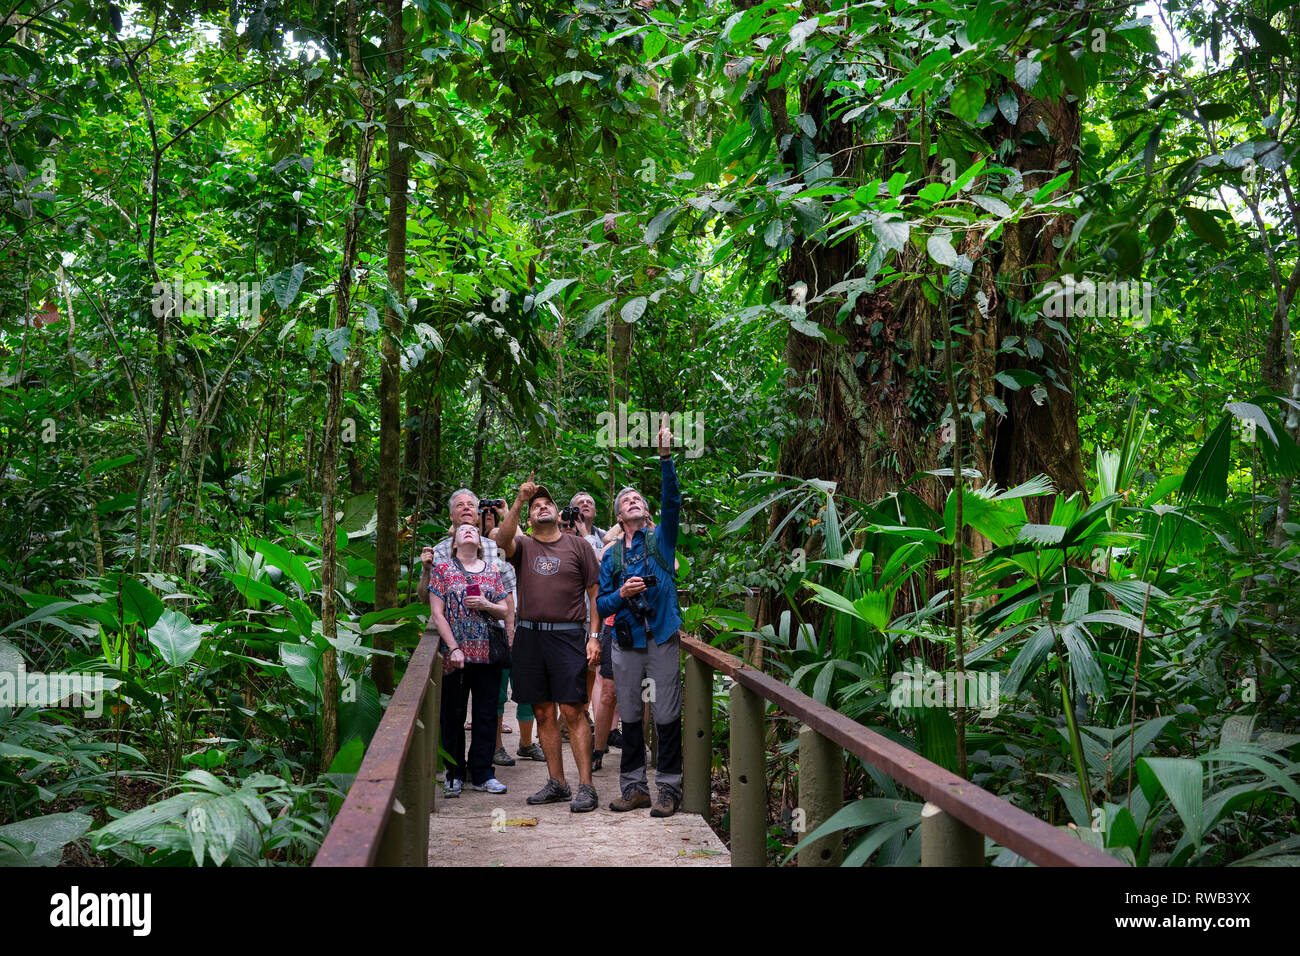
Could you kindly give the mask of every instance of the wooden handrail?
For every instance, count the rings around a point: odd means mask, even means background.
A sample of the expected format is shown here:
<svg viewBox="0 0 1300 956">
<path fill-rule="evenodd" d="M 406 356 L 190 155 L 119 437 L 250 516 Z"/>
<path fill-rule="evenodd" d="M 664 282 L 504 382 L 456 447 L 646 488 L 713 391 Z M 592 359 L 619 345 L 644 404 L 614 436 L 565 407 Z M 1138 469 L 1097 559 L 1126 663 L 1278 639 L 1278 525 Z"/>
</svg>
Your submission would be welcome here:
<svg viewBox="0 0 1300 956">
<path fill-rule="evenodd" d="M 930 803 L 927 832 L 946 832 L 949 826 L 933 816 L 943 814 L 1036 864 L 1051 866 L 1124 866 L 1120 860 L 1071 836 L 734 657 L 684 633 L 680 647 L 688 656 L 685 716 L 688 726 L 701 725 L 694 734 L 684 734 L 688 794 L 682 808 L 706 814 L 711 743 L 711 669 L 727 675 L 745 692 L 777 705 L 812 731 L 872 765 Z M 437 632 L 431 629 L 424 634 L 366 752 L 354 782 L 311 866 L 368 866 L 388 864 L 427 865 L 429 814 L 432 809 L 441 671 Z M 754 784 L 761 786 L 762 762 L 753 763 L 761 749 L 761 709 L 737 700 L 732 703 L 744 726 L 737 727 L 751 752 L 742 780 L 758 778 Z M 733 861 L 761 859 L 761 850 L 743 850 L 733 824 Z M 761 832 L 765 823 L 759 815 L 749 828 Z M 732 805 L 734 825 L 739 807 Z"/>
<path fill-rule="evenodd" d="M 721 672 L 744 688 L 773 703 L 826 738 L 875 767 L 944 812 L 1033 863 L 1045 866 L 1122 866 L 1126 865 L 1102 850 L 1085 843 L 813 699 L 794 688 L 691 636 L 680 634 L 681 649 L 708 667 Z"/>
<path fill-rule="evenodd" d="M 427 865 L 428 814 L 432 808 L 433 763 L 437 751 L 439 679 L 442 661 L 438 653 L 439 635 L 430 627 L 423 635 L 368 747 L 354 782 L 311 866 L 347 866 L 364 867 L 402 862 L 411 865 Z"/>
</svg>

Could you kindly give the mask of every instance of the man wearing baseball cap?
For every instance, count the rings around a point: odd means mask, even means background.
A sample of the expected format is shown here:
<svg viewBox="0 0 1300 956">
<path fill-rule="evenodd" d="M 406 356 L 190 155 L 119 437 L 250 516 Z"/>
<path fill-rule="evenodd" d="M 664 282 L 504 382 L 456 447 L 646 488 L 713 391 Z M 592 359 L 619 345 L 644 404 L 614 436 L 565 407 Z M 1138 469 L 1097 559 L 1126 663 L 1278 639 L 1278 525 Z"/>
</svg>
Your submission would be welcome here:
<svg viewBox="0 0 1300 956">
<path fill-rule="evenodd" d="M 594 811 L 598 799 L 592 783 L 592 735 L 585 717 L 587 666 L 600 658 L 600 621 L 596 608 L 599 570 L 593 549 L 584 539 L 559 531 L 559 510 L 549 490 L 530 479 L 520 487 L 515 502 L 499 526 L 497 544 L 517 573 L 518 598 L 523 611 L 516 625 L 511 665 L 515 702 L 532 705 L 550 777 L 545 787 L 526 801 L 534 805 L 570 800 L 571 812 Z M 566 725 L 580 780 L 576 797 L 566 783 L 562 760 L 560 728 L 554 713 L 557 703 Z M 519 533 L 519 517 L 527 502 L 531 534 Z"/>
</svg>

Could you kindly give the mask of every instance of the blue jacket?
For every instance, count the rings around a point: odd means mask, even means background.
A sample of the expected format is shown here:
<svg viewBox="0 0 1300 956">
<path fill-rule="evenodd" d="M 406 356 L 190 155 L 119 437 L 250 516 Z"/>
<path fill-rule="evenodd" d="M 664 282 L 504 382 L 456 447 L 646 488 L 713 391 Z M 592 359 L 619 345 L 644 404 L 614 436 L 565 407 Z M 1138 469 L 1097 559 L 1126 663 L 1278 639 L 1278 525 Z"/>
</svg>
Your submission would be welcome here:
<svg viewBox="0 0 1300 956">
<path fill-rule="evenodd" d="M 682 624 L 675 584 L 649 553 L 645 541 L 646 529 L 637 530 L 630 546 L 624 544 L 623 569 L 625 577 L 643 576 L 648 569 L 657 579 L 656 586 L 644 592 L 650 611 L 647 622 L 657 644 L 662 645 L 676 635 Z M 673 460 L 661 458 L 661 504 L 660 521 L 654 530 L 660 553 L 671 569 L 674 563 L 681 508 L 681 498 Z M 618 592 L 624 580 L 615 580 L 613 570 L 613 546 L 601 559 L 599 591 L 597 601 L 598 613 L 604 618 L 616 613 L 616 623 L 625 622 L 631 626 L 634 648 L 646 647 L 646 631 Z"/>
</svg>

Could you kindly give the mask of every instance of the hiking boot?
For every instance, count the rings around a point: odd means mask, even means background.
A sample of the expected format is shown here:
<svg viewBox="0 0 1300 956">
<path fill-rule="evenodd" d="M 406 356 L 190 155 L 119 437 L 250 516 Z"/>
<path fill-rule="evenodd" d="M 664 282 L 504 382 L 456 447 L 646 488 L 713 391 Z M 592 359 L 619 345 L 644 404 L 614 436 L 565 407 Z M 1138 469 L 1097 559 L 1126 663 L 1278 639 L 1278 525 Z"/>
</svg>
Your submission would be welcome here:
<svg viewBox="0 0 1300 956">
<path fill-rule="evenodd" d="M 577 794 L 573 799 L 570 805 L 571 812 L 577 813 L 594 811 L 598 801 L 597 794 L 593 786 L 579 783 Z"/>
<path fill-rule="evenodd" d="M 607 750 L 616 748 L 621 750 L 623 741 L 621 732 L 617 727 L 610 731 L 607 742 Z"/>
<path fill-rule="evenodd" d="M 666 817 L 671 816 L 677 811 L 680 801 L 674 794 L 666 790 L 660 790 L 656 801 L 650 812 L 650 816 L 655 817 Z"/>
<path fill-rule="evenodd" d="M 539 805 L 565 801 L 573 798 L 569 787 L 561 783 L 554 778 L 549 778 L 547 784 L 535 794 L 526 798 L 526 803 L 530 805 Z"/>
<path fill-rule="evenodd" d="M 609 805 L 609 809 L 616 812 L 623 812 L 650 807 L 651 801 L 648 792 L 637 789 L 627 791 L 620 799 L 612 801 Z"/>
<path fill-rule="evenodd" d="M 471 789 L 475 791 L 486 792 L 497 794 L 506 793 L 508 788 L 493 776 L 481 784 L 471 784 Z"/>
<path fill-rule="evenodd" d="M 509 755 L 503 745 L 495 751 L 492 761 L 495 766 L 514 766 L 516 763 L 515 759 Z"/>
<path fill-rule="evenodd" d="M 516 756 L 541 762 L 545 762 L 546 758 L 544 753 L 538 742 L 534 741 L 528 745 L 519 747 L 516 752 Z"/>
</svg>

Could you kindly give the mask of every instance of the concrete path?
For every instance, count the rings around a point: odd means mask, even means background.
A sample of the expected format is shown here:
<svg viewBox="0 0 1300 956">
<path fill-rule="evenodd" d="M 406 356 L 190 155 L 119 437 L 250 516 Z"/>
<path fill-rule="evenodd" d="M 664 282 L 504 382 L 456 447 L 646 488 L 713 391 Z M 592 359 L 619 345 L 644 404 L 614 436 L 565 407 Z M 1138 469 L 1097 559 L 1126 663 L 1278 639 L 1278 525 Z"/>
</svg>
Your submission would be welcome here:
<svg viewBox="0 0 1300 956">
<path fill-rule="evenodd" d="M 616 749 L 605 756 L 602 769 L 593 775 L 599 807 L 590 813 L 571 814 L 568 802 L 529 807 L 524 799 L 542 788 L 548 779 L 546 763 L 517 757 L 519 730 L 514 701 L 507 701 L 505 723 L 515 731 L 502 737 L 508 753 L 517 759 L 514 767 L 494 767 L 497 778 L 510 789 L 504 794 L 474 792 L 466 785 L 461 797 L 449 800 L 442 798 L 441 775 L 435 790 L 435 812 L 430 819 L 430 866 L 729 866 L 731 860 L 725 845 L 700 815 L 680 812 L 669 818 L 650 818 L 648 809 L 619 813 L 608 810 L 608 803 L 619 796 L 618 769 L 621 752 Z M 567 741 L 563 745 L 566 782 L 575 792 L 579 778 Z M 655 795 L 653 767 L 648 768 L 651 796 Z"/>
</svg>

